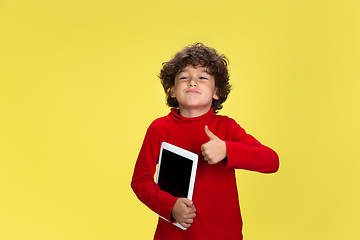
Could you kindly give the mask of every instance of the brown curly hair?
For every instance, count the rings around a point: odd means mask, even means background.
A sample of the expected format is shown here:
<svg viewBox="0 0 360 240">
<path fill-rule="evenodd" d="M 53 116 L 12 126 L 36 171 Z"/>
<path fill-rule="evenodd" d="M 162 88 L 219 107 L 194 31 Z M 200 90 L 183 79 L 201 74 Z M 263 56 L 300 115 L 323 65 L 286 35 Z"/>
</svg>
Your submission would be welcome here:
<svg viewBox="0 0 360 240">
<path fill-rule="evenodd" d="M 223 108 L 222 103 L 224 103 L 228 96 L 231 90 L 231 86 L 229 82 L 229 77 L 228 68 L 229 60 L 224 55 L 220 55 L 215 49 L 208 47 L 201 43 L 196 43 L 186 47 L 175 55 L 170 61 L 164 63 L 159 75 L 160 80 L 166 94 L 166 102 L 169 107 L 178 108 L 179 104 L 176 99 L 171 97 L 171 87 L 174 86 L 175 77 L 181 70 L 190 65 L 194 67 L 206 67 L 209 72 L 215 79 L 215 86 L 218 90 L 219 99 L 217 100 L 213 99 L 212 103 L 212 107 L 216 113 Z"/>
</svg>

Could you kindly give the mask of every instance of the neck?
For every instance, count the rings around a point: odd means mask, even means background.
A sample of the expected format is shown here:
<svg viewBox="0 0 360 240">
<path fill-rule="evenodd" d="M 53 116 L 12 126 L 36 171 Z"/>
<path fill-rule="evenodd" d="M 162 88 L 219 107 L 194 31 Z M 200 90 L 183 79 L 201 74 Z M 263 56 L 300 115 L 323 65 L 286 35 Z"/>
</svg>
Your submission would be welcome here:
<svg viewBox="0 0 360 240">
<path fill-rule="evenodd" d="M 179 108 L 179 114 L 184 117 L 187 118 L 192 118 L 201 116 L 207 113 L 211 109 L 211 105 L 210 107 L 198 109 L 191 109 L 180 107 Z"/>
</svg>

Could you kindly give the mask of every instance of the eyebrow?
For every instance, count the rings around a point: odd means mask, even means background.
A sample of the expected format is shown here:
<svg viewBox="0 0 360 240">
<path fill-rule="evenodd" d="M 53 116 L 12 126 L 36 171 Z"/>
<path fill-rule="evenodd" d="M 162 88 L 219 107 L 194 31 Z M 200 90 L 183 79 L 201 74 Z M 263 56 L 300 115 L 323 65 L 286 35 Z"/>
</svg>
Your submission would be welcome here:
<svg viewBox="0 0 360 240">
<path fill-rule="evenodd" d="M 207 70 L 202 70 L 202 72 L 206 73 L 210 75 L 211 75 L 209 71 L 206 69 Z M 179 71 L 178 74 L 186 71 L 183 69 Z"/>
</svg>

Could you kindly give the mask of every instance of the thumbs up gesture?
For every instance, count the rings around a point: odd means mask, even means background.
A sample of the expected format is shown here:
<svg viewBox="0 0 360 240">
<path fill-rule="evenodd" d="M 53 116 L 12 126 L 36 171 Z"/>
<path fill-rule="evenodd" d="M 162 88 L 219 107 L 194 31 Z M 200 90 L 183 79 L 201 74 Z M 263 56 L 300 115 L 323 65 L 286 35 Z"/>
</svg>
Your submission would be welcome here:
<svg viewBox="0 0 360 240">
<path fill-rule="evenodd" d="M 205 160 L 210 164 L 215 164 L 221 161 L 225 158 L 226 158 L 226 143 L 220 139 L 215 135 L 208 129 L 208 126 L 205 126 L 205 132 L 209 138 L 209 141 L 201 146 L 202 154 L 203 155 Z"/>
</svg>

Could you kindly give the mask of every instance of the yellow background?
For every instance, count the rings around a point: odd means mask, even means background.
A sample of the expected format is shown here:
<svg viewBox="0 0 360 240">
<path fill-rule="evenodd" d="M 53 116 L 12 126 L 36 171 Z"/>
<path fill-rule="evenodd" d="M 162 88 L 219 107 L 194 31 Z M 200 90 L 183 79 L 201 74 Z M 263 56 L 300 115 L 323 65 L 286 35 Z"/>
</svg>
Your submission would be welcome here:
<svg viewBox="0 0 360 240">
<path fill-rule="evenodd" d="M 138 200 L 130 188 L 132 172 L 147 126 L 156 118 L 168 113 L 162 88 L 157 78 L 161 63 L 168 60 L 186 45 L 199 41 L 215 48 L 230 59 L 230 71 L 233 90 L 220 113 L 232 117 L 252 135 L 278 152 L 281 162 L 280 171 L 273 176 L 237 170 L 245 240 L 360 239 L 359 175 L 360 167 L 360 2 L 356 0 L 305 0 L 173 1 L 157 0 L 149 1 L 83 0 L 79 1 L 41 0 L 0 0 L 0 240 L 30 239 L 34 240 L 152 239 L 158 217 Z"/>
</svg>

